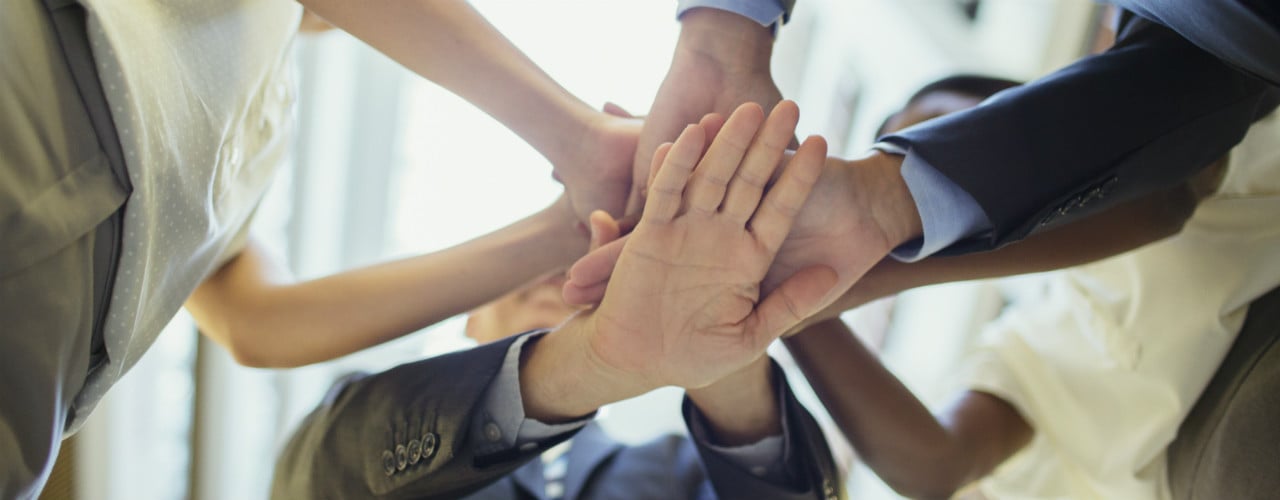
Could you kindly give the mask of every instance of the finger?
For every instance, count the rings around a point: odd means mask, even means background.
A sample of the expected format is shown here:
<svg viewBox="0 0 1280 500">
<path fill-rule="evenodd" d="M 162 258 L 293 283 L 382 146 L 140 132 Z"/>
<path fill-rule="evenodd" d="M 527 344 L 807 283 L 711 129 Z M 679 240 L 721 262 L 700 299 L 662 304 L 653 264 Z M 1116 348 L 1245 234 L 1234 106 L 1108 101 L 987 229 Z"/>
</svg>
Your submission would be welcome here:
<svg viewBox="0 0 1280 500">
<path fill-rule="evenodd" d="M 589 248 L 590 252 L 618 238 L 621 233 L 620 225 L 613 217 L 606 212 L 598 210 L 591 213 L 588 219 L 591 234 Z"/>
<path fill-rule="evenodd" d="M 691 193 L 687 196 L 689 209 L 702 213 L 713 213 L 718 210 L 722 202 L 729 182 L 734 176 L 748 148 L 764 120 L 764 113 L 760 106 L 754 103 L 747 103 L 738 107 L 726 121 L 697 166 L 689 185 Z"/>
<path fill-rule="evenodd" d="M 665 161 L 666 157 L 669 153 L 673 143 L 664 143 L 656 149 L 652 158 L 652 163 L 649 169 L 650 174 L 643 191 L 647 201 L 648 190 L 652 187 L 658 172 L 661 168 L 661 164 Z"/>
<path fill-rule="evenodd" d="M 689 125 L 680 135 L 667 153 L 650 189 L 640 224 L 661 224 L 671 221 L 679 211 L 686 186 L 701 154 L 705 137 L 703 129 L 697 125 Z"/>
<path fill-rule="evenodd" d="M 704 127 L 705 137 L 705 143 L 709 145 L 711 141 L 718 133 L 724 123 L 724 119 L 721 115 L 714 113 L 709 113 L 702 118 L 697 125 Z M 646 186 L 652 185 L 663 159 L 656 151 L 653 160 L 653 164 L 649 170 L 649 177 L 647 181 Z M 705 147 L 702 154 L 705 155 Z"/>
<path fill-rule="evenodd" d="M 633 189 L 633 192 L 638 193 L 638 204 L 632 213 L 635 218 L 635 224 L 639 224 L 639 219 L 643 213 L 644 208 L 647 203 L 649 190 L 651 189 L 655 177 L 660 168 L 661 164 L 665 159 L 670 150 L 673 145 L 672 143 L 664 143 L 657 148 L 654 153 L 651 160 L 652 164 L 649 169 L 649 178 L 644 185 Z"/>
<path fill-rule="evenodd" d="M 637 183 L 633 181 L 632 188 L 627 201 L 624 218 L 632 216 L 638 217 L 643 207 L 646 195 L 648 185 Z"/>
<path fill-rule="evenodd" d="M 819 311 L 825 298 L 837 283 L 838 275 L 832 268 L 825 266 L 812 266 L 801 270 L 783 282 L 777 289 L 765 296 L 748 319 L 747 334 L 755 346 L 765 347 L 780 335 L 806 318 Z"/>
<path fill-rule="evenodd" d="M 628 118 L 634 118 L 635 116 L 617 104 L 612 102 L 606 102 L 603 106 L 602 111 L 607 114 L 619 117 Z"/>
<path fill-rule="evenodd" d="M 604 244 L 599 248 L 592 251 L 578 260 L 568 271 L 568 283 L 580 288 L 583 288 L 608 281 L 621 254 L 627 237 L 623 237 Z"/>
<path fill-rule="evenodd" d="M 617 220 L 620 235 L 626 235 L 632 232 L 639 221 L 639 214 L 631 214 Z"/>
<path fill-rule="evenodd" d="M 822 170 L 826 157 L 826 142 L 820 137 L 812 136 L 807 138 L 784 168 L 777 182 L 769 189 L 749 222 L 750 230 L 772 255 L 780 246 L 789 232 L 795 217 L 801 210 Z"/>
<path fill-rule="evenodd" d="M 740 167 L 730 184 L 721 211 L 738 224 L 745 224 L 756 210 L 763 192 L 781 161 L 786 148 L 791 141 L 798 121 L 799 109 L 793 101 L 783 101 L 776 106 L 747 152 Z"/>
<path fill-rule="evenodd" d="M 706 134 L 706 139 L 708 146 L 712 143 L 719 133 L 725 123 L 725 119 L 722 115 L 715 113 L 709 113 L 699 121 L 699 125 L 703 127 Z"/>
<path fill-rule="evenodd" d="M 724 117 L 716 113 L 708 113 L 699 121 L 699 125 L 704 127 L 705 137 L 705 144 L 709 144 L 719 131 L 724 123 Z M 640 192 L 641 200 L 643 204 L 643 198 L 647 196 L 647 187 L 651 186 L 657 174 L 658 168 L 662 161 L 655 150 L 655 154 L 652 159 L 647 180 Z M 703 154 L 705 154 L 704 148 Z"/>
<path fill-rule="evenodd" d="M 565 302 L 572 306 L 596 306 L 602 301 L 607 289 L 608 281 L 604 281 L 596 284 L 585 287 L 580 287 L 573 283 L 566 283 L 562 291 L 562 297 Z"/>
</svg>

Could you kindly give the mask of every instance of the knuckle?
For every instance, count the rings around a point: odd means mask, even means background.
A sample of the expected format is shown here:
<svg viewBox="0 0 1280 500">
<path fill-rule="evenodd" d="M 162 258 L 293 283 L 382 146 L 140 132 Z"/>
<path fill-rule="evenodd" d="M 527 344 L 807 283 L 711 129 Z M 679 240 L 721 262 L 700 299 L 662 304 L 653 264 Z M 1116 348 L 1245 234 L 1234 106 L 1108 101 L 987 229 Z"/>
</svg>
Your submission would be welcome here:
<svg viewBox="0 0 1280 500">
<path fill-rule="evenodd" d="M 732 179 L 732 175 L 721 171 L 708 171 L 703 173 L 702 178 L 703 182 L 717 186 L 725 186 Z"/>
<path fill-rule="evenodd" d="M 738 181 L 750 187 L 762 190 L 766 185 L 769 179 L 757 172 L 745 169 L 743 169 L 737 174 Z"/>
<path fill-rule="evenodd" d="M 780 196 L 770 198 L 769 206 L 775 211 L 784 216 L 791 217 L 798 215 L 803 205 Z"/>
</svg>

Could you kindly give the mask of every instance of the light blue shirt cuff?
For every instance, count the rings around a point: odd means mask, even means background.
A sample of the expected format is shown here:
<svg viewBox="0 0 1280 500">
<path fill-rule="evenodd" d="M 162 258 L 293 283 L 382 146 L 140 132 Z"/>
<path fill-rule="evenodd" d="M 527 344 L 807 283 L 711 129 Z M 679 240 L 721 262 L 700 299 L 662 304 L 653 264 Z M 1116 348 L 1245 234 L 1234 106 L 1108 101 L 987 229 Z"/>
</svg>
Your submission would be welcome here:
<svg viewBox="0 0 1280 500">
<path fill-rule="evenodd" d="M 751 19 L 765 27 L 773 26 L 781 23 L 785 14 L 785 8 L 776 0 L 679 0 L 677 10 L 677 19 L 690 9 L 702 7 L 713 8 L 738 14 Z"/>
<path fill-rule="evenodd" d="M 489 387 L 484 397 L 481 417 L 474 425 L 478 443 L 482 443 L 478 448 L 483 455 L 517 447 L 530 450 L 537 446 L 537 442 L 568 432 L 582 428 L 590 421 L 594 414 L 575 421 L 559 424 L 548 424 L 525 417 L 519 377 L 519 364 L 522 351 L 527 342 L 547 333 L 545 329 L 523 334 L 511 344 L 499 373 Z"/>
<path fill-rule="evenodd" d="M 890 254 L 895 259 L 904 262 L 915 262 L 928 257 L 964 239 L 987 231 L 992 228 L 990 220 L 974 198 L 918 155 L 899 145 L 888 142 L 878 142 L 872 148 L 889 154 L 904 155 L 901 174 L 914 200 L 922 222 L 923 234 L 921 238 L 904 244 L 894 249 Z"/>
</svg>

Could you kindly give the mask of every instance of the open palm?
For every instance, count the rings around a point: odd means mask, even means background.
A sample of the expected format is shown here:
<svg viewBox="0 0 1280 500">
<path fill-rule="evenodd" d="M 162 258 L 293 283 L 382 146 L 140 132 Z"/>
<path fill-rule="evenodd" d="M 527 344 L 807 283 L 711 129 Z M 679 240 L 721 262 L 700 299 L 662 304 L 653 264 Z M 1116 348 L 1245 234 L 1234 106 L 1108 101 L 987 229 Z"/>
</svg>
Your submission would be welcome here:
<svg viewBox="0 0 1280 500">
<path fill-rule="evenodd" d="M 873 204 L 864 191 L 879 180 L 858 169 L 865 168 L 837 159 L 829 159 L 805 206 L 796 217 L 791 231 L 779 250 L 777 256 L 762 285 L 764 292 L 772 290 L 798 271 L 814 265 L 824 265 L 836 270 L 838 277 L 836 285 L 822 303 L 824 307 L 834 301 L 886 255 L 894 246 L 875 217 L 880 207 Z M 850 190 L 851 185 L 861 189 Z"/>
<path fill-rule="evenodd" d="M 834 270 L 812 266 L 781 282 L 775 291 L 761 298 L 760 285 L 821 170 L 826 146 L 819 137 L 806 140 L 773 186 L 766 187 L 792 135 L 798 115 L 794 103 L 783 102 L 766 121 L 758 104 L 742 105 L 716 134 L 703 125 L 689 125 L 673 145 L 663 145 L 655 155 L 656 173 L 639 226 L 622 247 L 609 287 L 598 310 L 591 315 L 596 327 L 589 344 L 597 358 L 616 369 L 638 374 L 654 385 L 704 386 L 758 358 L 771 340 L 815 310 L 836 280 Z M 704 152 L 704 145 L 709 134 L 716 138 Z"/>
</svg>

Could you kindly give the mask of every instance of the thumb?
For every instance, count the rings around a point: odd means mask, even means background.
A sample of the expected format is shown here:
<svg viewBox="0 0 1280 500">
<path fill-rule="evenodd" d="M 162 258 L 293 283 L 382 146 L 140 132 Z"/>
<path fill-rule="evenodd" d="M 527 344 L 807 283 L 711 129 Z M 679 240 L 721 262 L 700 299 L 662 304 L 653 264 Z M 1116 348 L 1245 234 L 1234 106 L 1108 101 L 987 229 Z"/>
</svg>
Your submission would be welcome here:
<svg viewBox="0 0 1280 500">
<path fill-rule="evenodd" d="M 566 283 L 563 290 L 563 297 L 567 303 L 574 305 L 581 305 L 597 303 L 603 298 L 605 287 L 621 254 L 628 237 L 615 239 L 592 251 L 577 261 L 570 269 L 568 273 L 569 279 Z"/>
<path fill-rule="evenodd" d="M 837 283 L 838 275 L 834 269 L 826 266 L 816 265 L 801 270 L 784 281 L 761 301 L 749 319 L 747 334 L 761 346 L 766 346 L 780 335 L 818 311 L 822 307 L 824 299 Z"/>
<path fill-rule="evenodd" d="M 590 228 L 590 232 L 591 236 L 590 240 L 589 251 L 593 251 L 610 242 L 618 238 L 621 232 L 620 223 L 605 211 L 597 210 L 590 214 L 588 221 Z"/>
<path fill-rule="evenodd" d="M 625 118 L 634 118 L 635 116 L 617 104 L 612 102 L 605 102 L 602 109 L 604 113 L 615 116 Z"/>
</svg>

